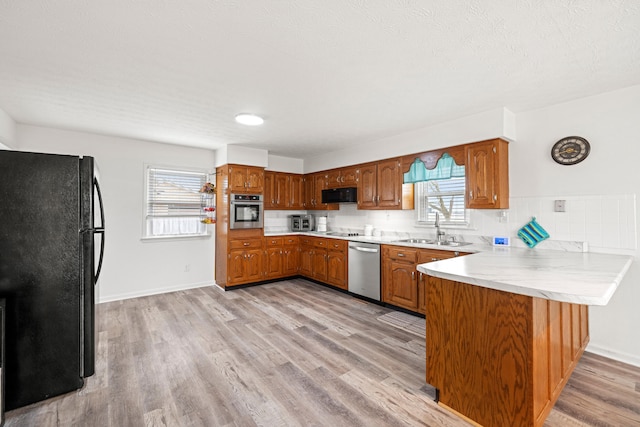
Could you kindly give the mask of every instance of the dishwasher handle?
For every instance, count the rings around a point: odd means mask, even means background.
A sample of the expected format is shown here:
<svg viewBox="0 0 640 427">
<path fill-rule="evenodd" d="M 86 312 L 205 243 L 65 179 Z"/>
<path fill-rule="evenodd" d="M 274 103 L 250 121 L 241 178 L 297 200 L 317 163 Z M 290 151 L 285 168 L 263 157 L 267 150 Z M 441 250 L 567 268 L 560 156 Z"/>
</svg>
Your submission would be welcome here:
<svg viewBox="0 0 640 427">
<path fill-rule="evenodd" d="M 357 246 L 349 246 L 349 249 L 354 249 L 361 252 L 378 253 L 379 251 L 380 250 L 376 248 L 372 248 Z"/>
</svg>

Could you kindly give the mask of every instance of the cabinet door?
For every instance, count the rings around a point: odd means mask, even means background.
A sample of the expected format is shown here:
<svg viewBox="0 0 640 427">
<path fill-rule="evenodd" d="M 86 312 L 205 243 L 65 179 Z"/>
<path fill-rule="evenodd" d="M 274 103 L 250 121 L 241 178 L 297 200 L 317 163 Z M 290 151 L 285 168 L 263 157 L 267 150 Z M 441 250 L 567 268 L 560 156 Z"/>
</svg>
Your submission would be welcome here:
<svg viewBox="0 0 640 427">
<path fill-rule="evenodd" d="M 509 206 L 508 145 L 507 141 L 498 139 L 467 145 L 466 150 L 467 155 L 466 164 L 467 208 L 492 209 L 507 209 Z"/>
<path fill-rule="evenodd" d="M 299 264 L 300 252 L 297 246 L 285 246 L 283 249 L 283 270 L 282 272 L 283 276 L 292 276 L 297 274 L 299 269 Z"/>
<path fill-rule="evenodd" d="M 327 173 L 327 188 L 338 188 L 342 186 L 341 180 L 342 176 L 340 170 L 332 170 Z"/>
<path fill-rule="evenodd" d="M 281 209 L 290 207 L 289 190 L 289 178 L 288 174 L 279 173 L 275 175 L 274 189 L 276 206 Z"/>
<path fill-rule="evenodd" d="M 347 290 L 347 260 L 344 252 L 334 251 L 327 251 L 327 283 L 338 287 Z"/>
<path fill-rule="evenodd" d="M 266 254 L 266 267 L 265 271 L 268 278 L 272 278 L 281 277 L 283 274 L 283 247 L 272 247 L 267 249 Z"/>
<path fill-rule="evenodd" d="M 393 159 L 387 161 L 379 162 L 377 166 L 377 194 L 376 199 L 377 203 L 377 207 L 386 209 L 397 208 L 401 207 L 402 181 L 400 172 L 400 161 L 397 159 Z"/>
<path fill-rule="evenodd" d="M 411 310 L 416 311 L 418 307 L 418 293 L 415 264 L 395 261 L 391 260 L 388 264 L 390 281 L 387 285 L 386 302 Z"/>
<path fill-rule="evenodd" d="M 245 252 L 246 256 L 245 261 L 245 272 L 244 279 L 248 282 L 258 281 L 263 279 L 263 272 L 262 263 L 263 251 L 260 249 L 256 249 L 252 250 L 248 250 Z"/>
<path fill-rule="evenodd" d="M 276 173 L 274 172 L 264 171 L 264 209 L 274 209 L 277 207 L 276 198 L 276 190 L 275 185 Z"/>
<path fill-rule="evenodd" d="M 359 176 L 357 167 L 350 167 L 341 169 L 341 186 L 346 187 L 356 187 L 359 181 L 358 176 Z"/>
<path fill-rule="evenodd" d="M 305 175 L 303 179 L 304 183 L 304 209 L 314 209 L 315 205 L 315 183 L 313 175 Z"/>
<path fill-rule="evenodd" d="M 293 209 L 304 209 L 304 205 L 305 197 L 304 199 L 305 191 L 303 177 L 304 176 L 296 174 L 294 175 L 290 175 L 289 190 L 289 207 Z"/>
<path fill-rule="evenodd" d="M 232 193 L 242 193 L 247 191 L 247 168 L 238 166 L 229 166 L 229 187 Z"/>
<path fill-rule="evenodd" d="M 244 272 L 245 255 L 244 250 L 233 250 L 229 252 L 229 256 L 227 272 L 227 284 L 234 284 L 243 282 L 245 273 Z"/>
<path fill-rule="evenodd" d="M 313 278 L 321 281 L 326 282 L 327 278 L 327 253 L 326 249 L 322 249 L 314 248 L 312 255 Z"/>
<path fill-rule="evenodd" d="M 247 167 L 246 170 L 247 191 L 253 193 L 262 193 L 264 189 L 264 171 L 262 168 L 254 167 Z"/>
<path fill-rule="evenodd" d="M 422 314 L 426 314 L 426 294 L 428 275 L 418 271 L 418 304 L 417 311 Z"/>
<path fill-rule="evenodd" d="M 302 276 L 308 277 L 312 277 L 313 273 L 313 264 L 312 257 L 314 252 L 313 247 L 309 246 L 302 246 L 300 253 L 300 267 L 299 271 Z"/>
<path fill-rule="evenodd" d="M 376 187 L 377 169 L 375 164 L 366 165 L 359 168 L 358 197 L 358 209 L 370 209 L 376 207 L 377 188 Z"/>
</svg>

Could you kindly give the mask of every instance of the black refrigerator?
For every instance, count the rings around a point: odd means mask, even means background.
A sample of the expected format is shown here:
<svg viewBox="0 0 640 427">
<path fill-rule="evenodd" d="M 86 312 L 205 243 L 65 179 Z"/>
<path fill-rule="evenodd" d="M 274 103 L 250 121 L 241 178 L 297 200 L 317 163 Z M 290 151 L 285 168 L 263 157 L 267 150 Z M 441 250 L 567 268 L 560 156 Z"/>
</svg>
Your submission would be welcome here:
<svg viewBox="0 0 640 427">
<path fill-rule="evenodd" d="M 5 360 L 3 372 L 5 381 L 5 409 L 10 410 L 81 388 L 85 377 L 93 375 L 95 368 L 96 335 L 95 330 L 95 288 L 100 272 L 104 250 L 104 214 L 97 172 L 93 157 L 85 157 L 0 150 L 0 298 L 6 298 L 5 325 Z"/>
</svg>

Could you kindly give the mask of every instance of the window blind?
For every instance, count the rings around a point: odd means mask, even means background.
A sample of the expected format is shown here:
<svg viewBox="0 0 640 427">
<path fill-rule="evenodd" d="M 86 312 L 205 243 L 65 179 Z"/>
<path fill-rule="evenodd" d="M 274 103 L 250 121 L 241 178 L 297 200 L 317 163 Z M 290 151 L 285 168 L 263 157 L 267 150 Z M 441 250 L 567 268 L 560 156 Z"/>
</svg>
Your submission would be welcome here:
<svg viewBox="0 0 640 427">
<path fill-rule="evenodd" d="M 201 196 L 199 191 L 206 182 L 206 173 L 174 170 L 155 168 L 149 167 L 147 170 L 147 218 L 168 217 L 196 217 L 201 215 Z"/>
<path fill-rule="evenodd" d="M 418 212 L 418 222 L 431 223 L 435 222 L 435 215 L 437 211 L 440 215 L 440 219 L 443 223 L 458 224 L 465 224 L 467 221 L 465 209 L 465 177 L 458 177 L 449 179 L 433 181 L 419 182 L 415 184 L 416 200 L 416 204 Z"/>
</svg>

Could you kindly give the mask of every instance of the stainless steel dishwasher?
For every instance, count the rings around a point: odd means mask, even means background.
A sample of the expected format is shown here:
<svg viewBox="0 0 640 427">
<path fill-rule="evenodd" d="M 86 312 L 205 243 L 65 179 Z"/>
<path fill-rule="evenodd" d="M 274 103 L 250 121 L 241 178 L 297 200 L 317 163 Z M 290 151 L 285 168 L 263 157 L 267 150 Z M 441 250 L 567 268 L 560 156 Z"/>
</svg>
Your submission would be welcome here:
<svg viewBox="0 0 640 427">
<path fill-rule="evenodd" d="M 380 245 L 376 244 L 357 242 L 350 242 L 348 254 L 348 290 L 352 293 L 370 298 L 380 302 L 380 290 L 381 286 L 380 279 Z"/>
</svg>

